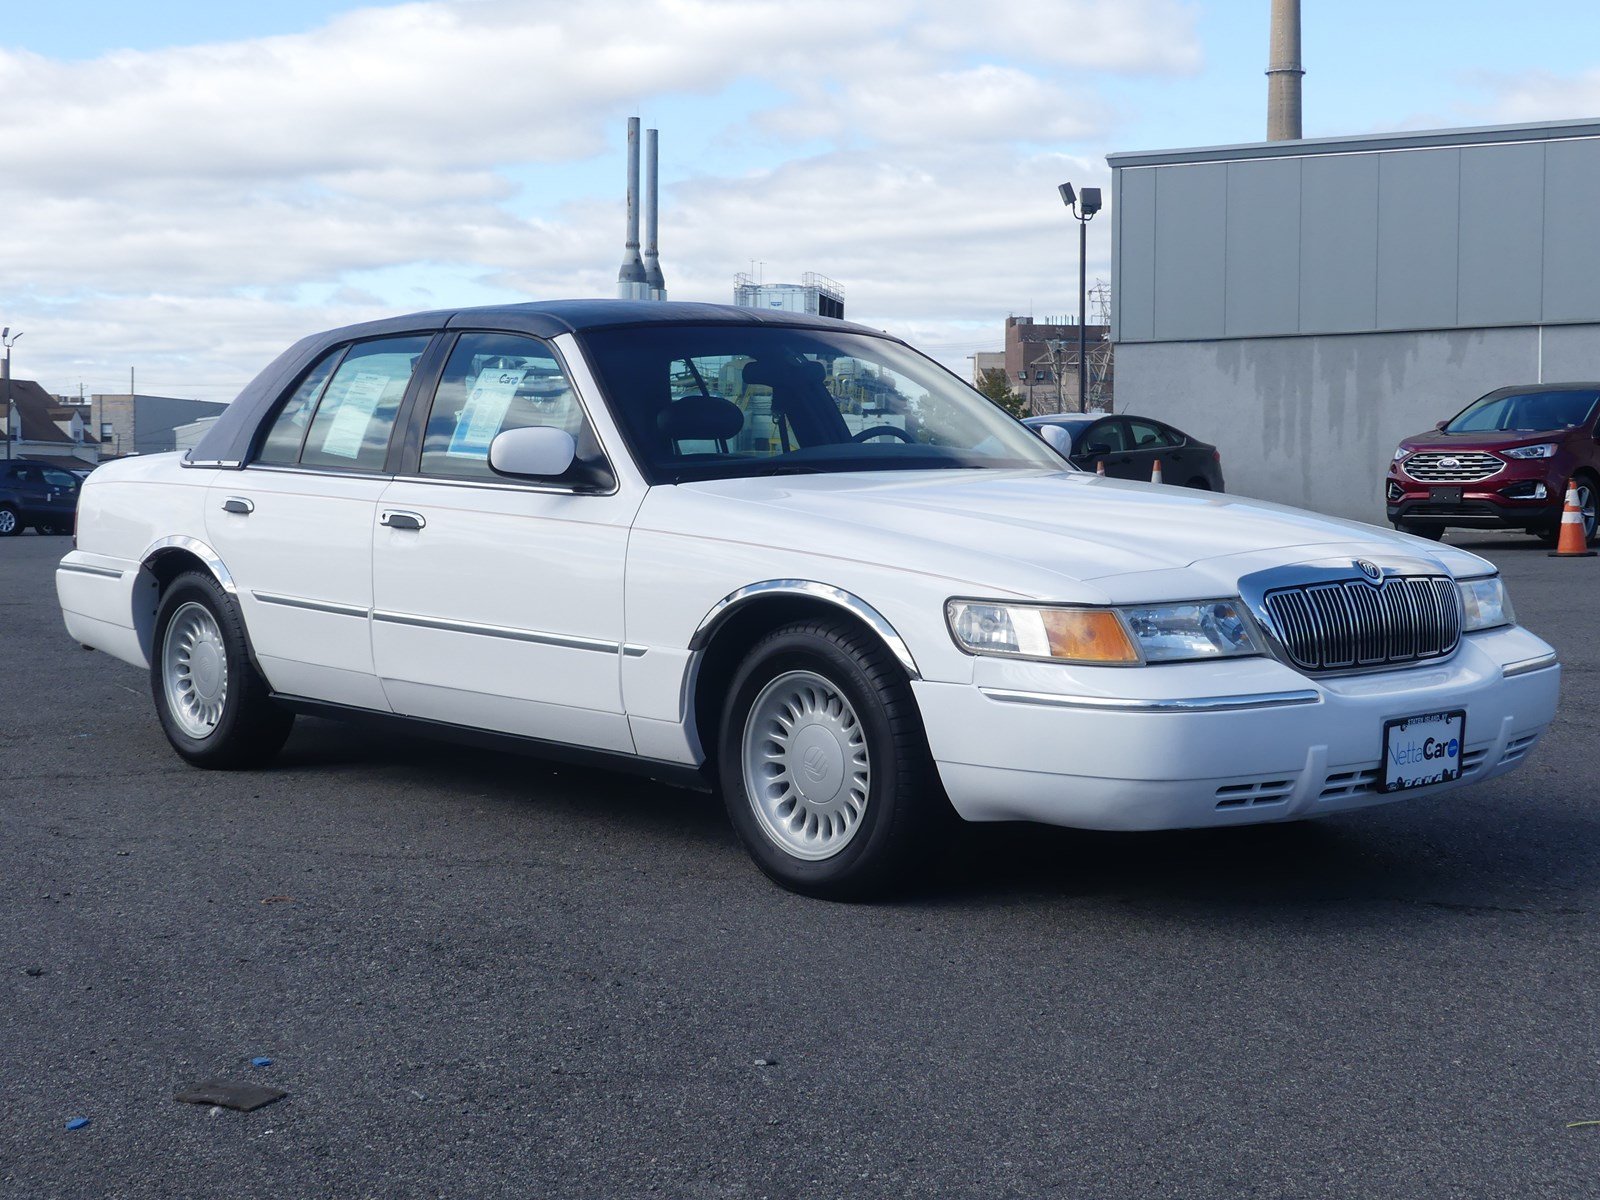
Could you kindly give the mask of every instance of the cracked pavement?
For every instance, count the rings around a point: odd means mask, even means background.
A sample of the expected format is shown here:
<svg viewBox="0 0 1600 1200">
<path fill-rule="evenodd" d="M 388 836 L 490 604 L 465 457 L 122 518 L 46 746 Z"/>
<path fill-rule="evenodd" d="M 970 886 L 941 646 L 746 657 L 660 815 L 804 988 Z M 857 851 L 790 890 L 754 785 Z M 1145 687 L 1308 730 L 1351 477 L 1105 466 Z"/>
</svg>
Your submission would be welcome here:
<svg viewBox="0 0 1600 1200">
<path fill-rule="evenodd" d="M 202 773 L 178 761 L 159 734 L 143 673 L 71 643 L 56 612 L 51 572 L 67 538 L 0 538 L 0 1196 L 339 1196 L 1355 1196 L 1592 1196 L 1600 1160 L 1600 1118 L 1600 1022 L 1596 1012 L 1600 844 L 1595 792 L 1600 560 L 1550 560 L 1531 538 L 1451 536 L 1502 565 L 1523 622 L 1555 644 L 1567 669 L 1559 722 L 1519 773 L 1464 791 L 1301 825 L 1144 836 L 972 826 L 907 897 L 864 908 L 817 903 L 778 892 L 747 862 L 715 799 L 630 778 L 301 720 L 279 764 L 260 773 Z M 286 1088 L 289 1098 L 247 1115 L 173 1102 L 173 1090 L 212 1076 Z"/>
</svg>

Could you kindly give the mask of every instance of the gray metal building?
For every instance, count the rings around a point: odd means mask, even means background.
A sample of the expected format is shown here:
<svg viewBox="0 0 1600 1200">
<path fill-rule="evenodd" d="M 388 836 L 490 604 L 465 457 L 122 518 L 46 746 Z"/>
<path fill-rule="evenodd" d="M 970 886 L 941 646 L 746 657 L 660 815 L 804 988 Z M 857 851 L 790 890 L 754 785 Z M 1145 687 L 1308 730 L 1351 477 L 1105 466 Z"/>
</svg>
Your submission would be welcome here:
<svg viewBox="0 0 1600 1200">
<path fill-rule="evenodd" d="M 1113 323 L 1120 409 L 1159 417 L 1219 445 L 1230 490 L 1373 522 L 1383 521 L 1382 478 L 1396 443 L 1493 389 L 1510 384 L 1600 379 L 1600 120 L 1265 143 L 1107 156 L 1113 171 Z"/>
</svg>

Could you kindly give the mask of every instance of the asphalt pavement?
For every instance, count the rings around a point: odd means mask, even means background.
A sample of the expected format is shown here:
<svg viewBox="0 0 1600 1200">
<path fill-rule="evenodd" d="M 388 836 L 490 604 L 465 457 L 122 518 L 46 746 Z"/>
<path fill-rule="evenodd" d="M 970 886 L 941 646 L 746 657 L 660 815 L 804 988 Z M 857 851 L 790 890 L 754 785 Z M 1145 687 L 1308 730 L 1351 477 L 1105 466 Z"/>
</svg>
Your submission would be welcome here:
<svg viewBox="0 0 1600 1200">
<path fill-rule="evenodd" d="M 1559 721 L 1522 771 L 1473 789 L 1311 823 L 1227 831 L 1112 836 L 1020 827 L 970 827 L 914 892 L 891 903 L 845 907 L 778 891 L 746 859 L 714 798 L 637 779 L 301 720 L 277 766 L 257 773 L 205 773 L 182 764 L 159 733 L 145 673 L 73 644 L 55 609 L 52 570 L 69 539 L 31 535 L 0 544 L 0 1196 L 1101 1197 L 1579 1197 L 1600 1195 L 1600 1123 L 1600 1082 L 1600 833 L 1595 784 L 1600 559 L 1551 560 L 1531 538 L 1451 537 L 1501 565 L 1524 623 L 1557 645 L 1566 668 Z M 279 1086 L 289 1098 L 247 1114 L 174 1102 L 173 1091 L 211 1077 Z"/>
</svg>

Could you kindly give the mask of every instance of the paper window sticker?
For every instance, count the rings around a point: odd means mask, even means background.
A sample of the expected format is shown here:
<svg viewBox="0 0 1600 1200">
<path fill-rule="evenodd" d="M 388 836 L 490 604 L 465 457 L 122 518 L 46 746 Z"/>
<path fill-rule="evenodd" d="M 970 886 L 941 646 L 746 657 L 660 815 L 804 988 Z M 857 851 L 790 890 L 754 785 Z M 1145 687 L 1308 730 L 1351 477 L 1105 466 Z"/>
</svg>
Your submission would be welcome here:
<svg viewBox="0 0 1600 1200">
<path fill-rule="evenodd" d="M 454 457 L 486 458 L 491 441 L 499 432 L 510 404 L 527 373 L 527 368 L 491 369 L 480 373 L 460 415 L 446 453 Z"/>
<path fill-rule="evenodd" d="M 342 395 L 321 447 L 323 453 L 352 460 L 358 458 L 373 414 L 391 382 L 391 376 L 382 372 L 359 372 L 351 378 Z"/>
</svg>

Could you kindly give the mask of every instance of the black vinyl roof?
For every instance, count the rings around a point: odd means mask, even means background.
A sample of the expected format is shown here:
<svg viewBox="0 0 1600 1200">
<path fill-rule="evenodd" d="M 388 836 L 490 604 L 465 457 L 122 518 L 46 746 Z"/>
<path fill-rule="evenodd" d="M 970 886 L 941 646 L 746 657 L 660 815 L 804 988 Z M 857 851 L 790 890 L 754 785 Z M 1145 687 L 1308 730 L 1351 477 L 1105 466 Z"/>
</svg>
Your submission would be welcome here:
<svg viewBox="0 0 1600 1200">
<path fill-rule="evenodd" d="M 230 404 L 187 457 L 191 465 L 238 465 L 244 462 L 257 427 L 276 398 L 325 352 L 339 343 L 381 337 L 458 330 L 508 332 L 546 338 L 616 327 L 670 324 L 745 324 L 823 329 L 882 336 L 882 331 L 846 321 L 806 314 L 705 303 L 631 301 L 607 299 L 574 299 L 427 311 L 345 326 L 305 337 L 285 351 L 257 375 Z"/>
</svg>

